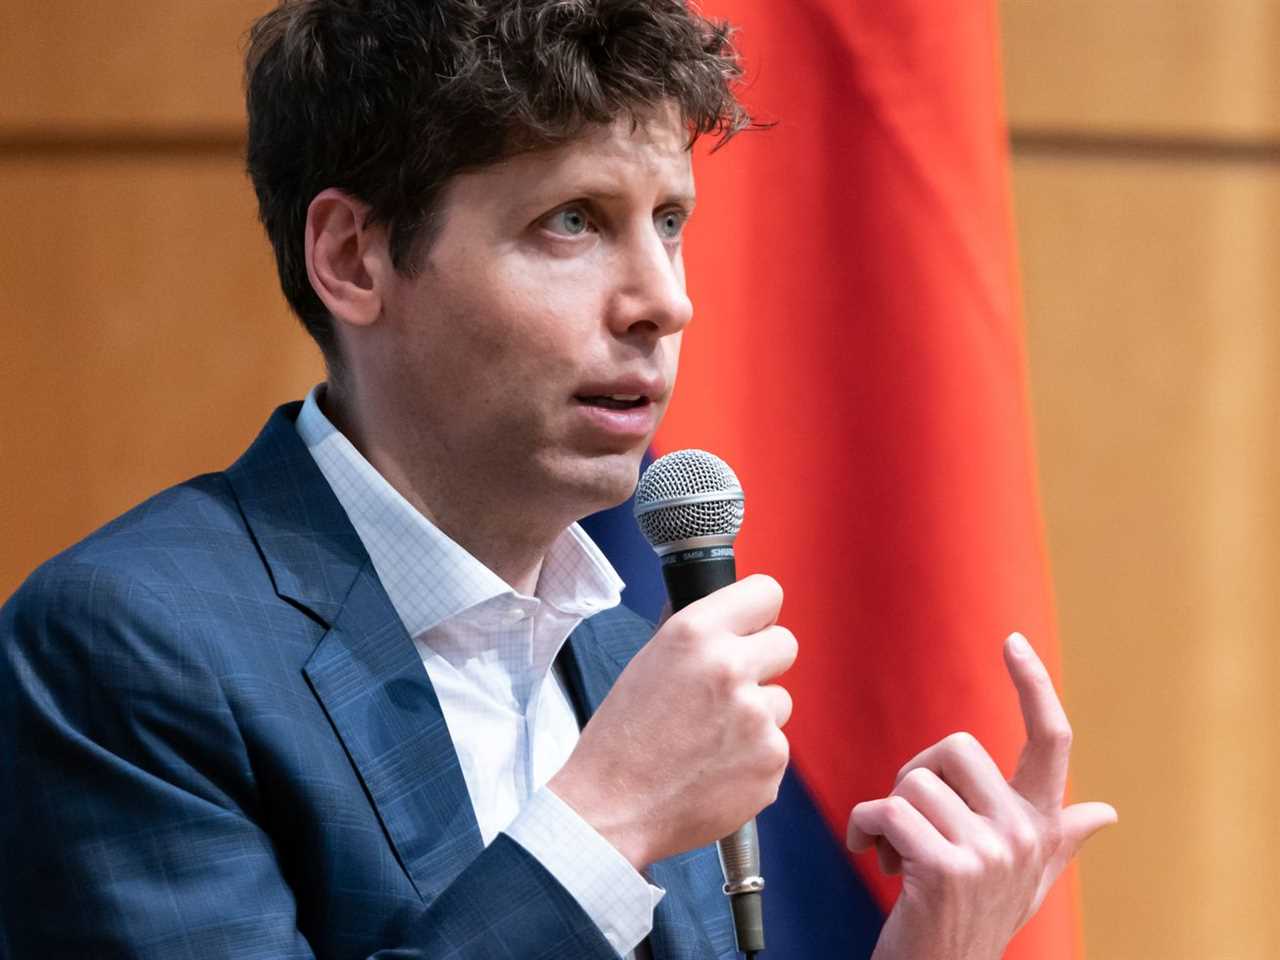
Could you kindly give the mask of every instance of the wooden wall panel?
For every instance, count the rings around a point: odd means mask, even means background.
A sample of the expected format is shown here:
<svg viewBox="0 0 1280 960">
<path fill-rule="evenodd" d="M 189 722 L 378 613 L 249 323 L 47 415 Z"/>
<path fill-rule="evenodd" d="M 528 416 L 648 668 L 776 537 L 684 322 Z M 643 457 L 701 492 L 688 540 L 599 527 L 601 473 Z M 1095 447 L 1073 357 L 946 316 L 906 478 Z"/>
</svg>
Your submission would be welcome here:
<svg viewBox="0 0 1280 960">
<path fill-rule="evenodd" d="M 174 2 L 170 0 L 134 0 L 124 3 L 95 0 L 6 0 L 0 7 L 0 102 L 0 133 L 96 132 L 144 128 L 172 135 L 217 130 L 239 135 L 244 123 L 241 90 L 241 42 L 252 19 L 274 5 L 268 0 L 216 0 L 212 2 Z"/>
<path fill-rule="evenodd" d="M 0 596 L 6 597 L 37 563 L 163 486 L 204 470 L 224 467 L 242 450 L 277 403 L 300 396 L 323 375 L 317 353 L 284 304 L 265 237 L 256 221 L 252 193 L 237 157 L 0 161 L 0 205 L 8 228 L 0 232 L 0 287 L 6 294 L 0 330 L 0 407 L 6 414 L 0 444 Z"/>
<path fill-rule="evenodd" d="M 1280 368 L 1280 166 L 1023 156 L 1016 163 L 1016 193 L 1043 496 L 1056 581 L 1067 693 L 1078 735 L 1075 762 L 1076 794 L 1115 802 L 1121 825 L 1093 842 L 1082 864 L 1085 933 L 1090 956 L 1107 960 L 1268 960 L 1280 955 L 1280 918 L 1272 904 L 1280 882 L 1280 710 L 1275 695 L 1280 674 L 1280 601 L 1274 584 L 1280 561 Z"/>
<path fill-rule="evenodd" d="M 1000 0 L 1009 114 L 1014 127 L 1078 130 L 1096 134 L 1220 137 L 1229 139 L 1280 138 L 1280 1 L 1266 0 Z"/>
<path fill-rule="evenodd" d="M 1001 0 L 1010 116 L 1016 128 L 1127 142 L 1135 157 L 1101 161 L 1084 152 L 1018 156 L 1015 174 L 1044 499 L 1057 584 L 1068 702 L 1078 730 L 1075 793 L 1116 801 L 1123 822 L 1088 848 L 1082 869 L 1086 940 L 1092 960 L 1269 960 L 1280 955 L 1280 919 L 1269 898 L 1280 887 L 1275 642 L 1280 614 L 1272 585 L 1280 558 L 1277 318 L 1280 314 L 1280 165 L 1168 163 L 1142 151 L 1144 137 L 1275 143 L 1280 129 L 1280 0 Z M 233 145 L 241 135 L 240 45 L 246 27 L 272 0 L 141 0 L 131 5 L 82 0 L 4 0 L 0 15 L 0 204 L 7 228 L 0 236 L 0 400 L 6 413 L 0 455 L 0 598 L 38 562 L 163 485 L 228 463 L 278 401 L 298 396 L 322 375 L 315 351 L 285 309 Z M 24 137 L 35 144 L 69 138 L 85 149 L 23 156 Z M 213 155 L 197 156 L 201 141 L 216 141 Z"/>
<path fill-rule="evenodd" d="M 1280 594 L 1273 587 L 1280 556 L 1280 348 L 1280 63 L 1280 4 L 1272 0 L 1076 0 L 1070 3 L 1002 0 L 1008 108 L 1015 131 L 1015 183 L 1045 510 L 1058 593 L 1066 692 L 1079 733 L 1076 792 L 1114 800 L 1122 825 L 1087 850 L 1082 868 L 1086 942 L 1090 957 L 1259 960 L 1280 956 L 1280 920 L 1269 901 L 1280 880 L 1280 831 L 1273 813 L 1280 798 L 1276 694 L 1280 660 L 1271 639 L 1280 627 Z"/>
</svg>

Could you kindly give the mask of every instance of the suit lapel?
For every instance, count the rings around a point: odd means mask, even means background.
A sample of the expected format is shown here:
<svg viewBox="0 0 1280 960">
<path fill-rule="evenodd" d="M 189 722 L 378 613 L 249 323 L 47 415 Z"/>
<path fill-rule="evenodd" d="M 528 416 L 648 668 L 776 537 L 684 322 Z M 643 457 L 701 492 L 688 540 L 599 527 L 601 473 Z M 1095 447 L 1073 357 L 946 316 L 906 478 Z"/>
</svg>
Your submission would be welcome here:
<svg viewBox="0 0 1280 960">
<path fill-rule="evenodd" d="M 278 408 L 253 445 L 227 474 L 279 595 L 328 628 L 303 671 L 352 762 L 401 865 L 424 900 L 432 899 L 484 848 L 463 776 L 437 696 L 417 653 L 345 513 L 294 428 L 299 403 Z"/>
<path fill-rule="evenodd" d="M 575 629 L 562 648 L 558 661 L 580 728 L 585 726 L 611 688 L 623 666 L 604 654 L 595 638 L 595 632 L 589 619 Z"/>
<path fill-rule="evenodd" d="M 339 615 L 305 667 L 305 673 L 356 768 L 403 867 L 424 899 L 430 901 L 484 848 L 468 791 L 440 705 L 416 650 L 371 568 L 361 572 Z"/>
</svg>

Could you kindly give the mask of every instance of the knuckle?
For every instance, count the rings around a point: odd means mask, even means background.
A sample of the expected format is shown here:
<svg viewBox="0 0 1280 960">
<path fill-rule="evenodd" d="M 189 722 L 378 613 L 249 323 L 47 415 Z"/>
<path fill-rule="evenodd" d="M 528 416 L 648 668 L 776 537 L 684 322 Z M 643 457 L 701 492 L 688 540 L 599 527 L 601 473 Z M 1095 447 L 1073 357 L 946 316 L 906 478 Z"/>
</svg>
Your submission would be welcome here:
<svg viewBox="0 0 1280 960">
<path fill-rule="evenodd" d="M 780 789 L 781 776 L 774 781 L 772 786 L 765 794 L 765 801 L 761 809 L 772 805 L 777 801 Z"/>
<path fill-rule="evenodd" d="M 896 773 L 894 783 L 895 787 L 901 784 L 912 771 L 918 768 L 914 765 L 916 761 L 912 760 L 902 766 Z"/>
<path fill-rule="evenodd" d="M 722 698 L 733 698 L 737 696 L 741 685 L 741 671 L 737 663 L 727 657 L 711 657 L 708 662 L 706 668 L 707 677 L 714 691 Z M 747 706 L 755 706 L 748 701 Z"/>
<path fill-rule="evenodd" d="M 774 770 L 780 775 L 788 767 L 790 756 L 790 747 L 788 738 L 778 729 L 771 738 L 771 750 Z"/>
<path fill-rule="evenodd" d="M 794 702 L 790 693 L 783 686 L 773 686 L 775 700 L 774 712 L 770 719 L 779 727 L 784 726 L 789 720 L 794 710 Z"/>
<path fill-rule="evenodd" d="M 775 728 L 775 735 L 768 737 L 758 746 L 751 763 L 752 778 L 762 791 L 773 791 L 775 800 L 777 791 L 788 766 L 790 757 L 790 749 L 788 740 Z"/>
<path fill-rule="evenodd" d="M 903 827 L 909 823 L 912 810 L 912 806 L 908 800 L 897 794 L 887 797 L 885 803 L 885 819 L 891 824 L 899 828 Z"/>
<path fill-rule="evenodd" d="M 987 871 L 993 869 L 1002 873 L 1006 873 L 1013 869 L 1016 859 L 1015 854 L 1010 844 L 995 836 L 986 836 L 978 842 L 980 858 Z"/>
<path fill-rule="evenodd" d="M 1065 719 L 1045 729 L 1044 739 L 1053 747 L 1064 752 L 1070 749 L 1073 741 L 1073 730 Z"/>
<path fill-rule="evenodd" d="M 793 632 L 788 628 L 779 625 L 774 628 L 778 631 L 780 646 L 786 651 L 789 660 L 794 661 L 798 655 L 799 651 L 799 643 Z"/>
<path fill-rule="evenodd" d="M 943 741 L 944 748 L 951 754 L 959 756 L 966 756 L 971 755 L 982 748 L 976 737 L 968 731 L 958 731 L 947 736 Z"/>
<path fill-rule="evenodd" d="M 773 605 L 780 607 L 784 598 L 784 591 L 776 579 L 766 574 L 753 574 L 751 579 L 759 590 L 766 596 Z"/>
<path fill-rule="evenodd" d="M 986 876 L 990 869 L 991 859 L 995 854 L 983 844 L 979 849 L 966 851 L 965 854 L 954 859 L 955 878 L 959 881 L 965 883 L 972 883 Z"/>
<path fill-rule="evenodd" d="M 936 775 L 926 768 L 917 767 L 908 771 L 900 780 L 898 788 L 917 795 L 934 791 L 937 779 Z"/>
<path fill-rule="evenodd" d="M 773 726 L 773 713 L 763 696 L 753 696 L 750 688 L 743 686 L 736 686 L 730 695 L 742 717 L 743 729 L 752 735 L 763 738 L 768 736 Z"/>
<path fill-rule="evenodd" d="M 708 632 L 706 621 L 700 611 L 686 610 L 674 616 L 662 629 L 674 642 L 685 645 L 692 646 L 699 644 Z"/>
<path fill-rule="evenodd" d="M 1041 848 L 1041 834 L 1029 823 L 1025 821 L 1019 821 L 1008 832 L 1007 841 L 1015 857 L 1022 861 L 1038 858 Z"/>
</svg>

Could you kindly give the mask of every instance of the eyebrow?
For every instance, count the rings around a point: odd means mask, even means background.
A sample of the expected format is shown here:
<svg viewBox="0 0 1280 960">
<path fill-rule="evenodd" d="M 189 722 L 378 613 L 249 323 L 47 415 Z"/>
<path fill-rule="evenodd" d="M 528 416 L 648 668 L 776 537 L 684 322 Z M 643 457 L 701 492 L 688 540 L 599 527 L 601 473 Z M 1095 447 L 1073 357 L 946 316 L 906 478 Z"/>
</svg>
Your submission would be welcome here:
<svg viewBox="0 0 1280 960">
<path fill-rule="evenodd" d="M 553 203 L 549 195 L 530 194 L 527 202 L 520 205 L 533 211 L 549 204 L 557 206 L 572 202 L 576 199 L 585 199 L 609 202 L 620 202 L 628 199 L 628 194 L 605 187 L 596 188 L 587 182 L 555 193 L 566 198 L 558 204 Z M 663 195 L 657 206 L 677 205 L 692 210 L 696 205 L 696 197 L 694 193 L 677 190 Z"/>
</svg>

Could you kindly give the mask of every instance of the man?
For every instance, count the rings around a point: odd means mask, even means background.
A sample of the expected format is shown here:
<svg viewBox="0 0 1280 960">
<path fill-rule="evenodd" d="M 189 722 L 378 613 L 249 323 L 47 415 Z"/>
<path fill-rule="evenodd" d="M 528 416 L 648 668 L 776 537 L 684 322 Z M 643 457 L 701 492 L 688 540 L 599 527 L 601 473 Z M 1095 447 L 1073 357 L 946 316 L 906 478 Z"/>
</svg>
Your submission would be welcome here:
<svg viewBox="0 0 1280 960">
<path fill-rule="evenodd" d="M 796 640 L 777 623 L 782 591 L 766 577 L 750 577 L 653 628 L 617 607 L 619 581 L 573 521 L 626 498 L 674 384 L 680 337 L 690 318 L 679 248 L 694 198 L 688 147 L 694 135 L 730 136 L 749 122 L 729 91 L 738 71 L 724 33 L 672 0 L 295 0 L 258 21 L 248 50 L 249 166 L 287 299 L 324 351 L 330 377 L 301 404 L 282 406 L 236 465 L 158 495 L 38 570 L 0 615 L 0 801 L 5 805 L 3 899 L 8 946 L 15 955 L 98 957 L 729 957 L 734 945 L 711 843 L 771 802 L 787 760 L 788 693 L 773 682 L 796 657 Z M 918 757 L 891 796 L 854 810 L 851 843 L 883 842 L 886 865 L 912 880 L 881 941 L 881 957 L 995 957 L 1100 815 L 1060 811 L 1064 720 L 1034 654 L 1010 652 L 1011 669 L 1025 696 L 1033 741 L 1023 781 L 1006 785 L 977 745 L 953 739 Z"/>
</svg>

